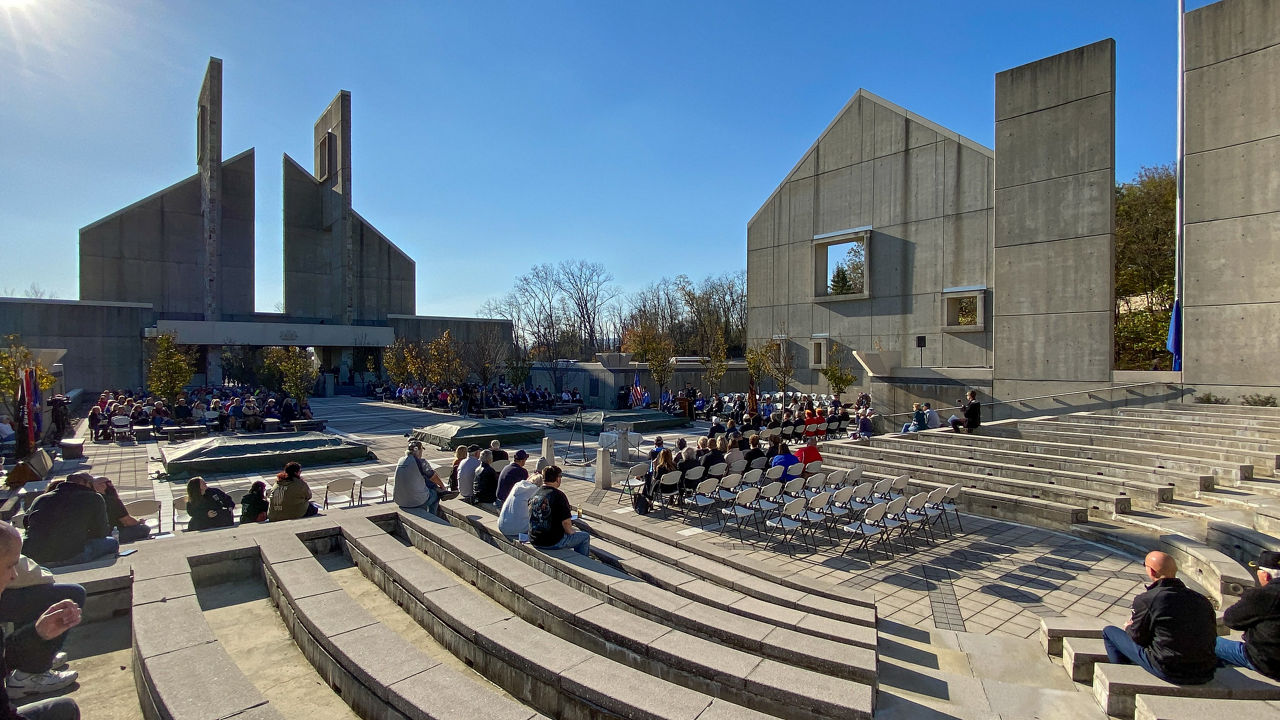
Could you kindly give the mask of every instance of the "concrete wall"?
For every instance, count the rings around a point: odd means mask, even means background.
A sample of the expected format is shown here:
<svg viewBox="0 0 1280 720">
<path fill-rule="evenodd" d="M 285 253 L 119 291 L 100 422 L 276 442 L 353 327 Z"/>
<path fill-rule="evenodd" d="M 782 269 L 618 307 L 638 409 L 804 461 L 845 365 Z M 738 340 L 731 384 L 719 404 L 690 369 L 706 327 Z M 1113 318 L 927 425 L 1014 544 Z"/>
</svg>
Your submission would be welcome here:
<svg viewBox="0 0 1280 720">
<path fill-rule="evenodd" d="M 201 179 L 198 173 L 81 229 L 79 246 L 80 262 L 80 299 L 90 301 L 145 303 L 153 305 L 157 314 L 203 320 L 205 311 L 204 274 L 205 250 Z M 220 304 L 222 314 L 253 313 L 254 296 L 254 151 L 250 149 L 222 164 L 222 220 L 219 276 Z"/>
<path fill-rule="evenodd" d="M 1188 385 L 1213 386 L 1216 394 L 1231 396 L 1257 391 L 1271 394 L 1280 383 L 1280 375 L 1274 369 L 1276 346 L 1273 330 L 1280 322 L 1280 197 L 1280 4 L 1266 0 L 1225 0 L 1188 13 L 1186 20 L 1186 88 L 1184 380 Z"/>
<path fill-rule="evenodd" d="M 470 342 L 482 333 L 496 329 L 509 342 L 513 342 L 512 325 L 509 320 L 496 319 L 419 316 L 392 314 L 387 317 L 387 323 L 394 330 L 396 338 L 404 338 L 411 341 L 430 341 L 436 338 L 446 330 L 450 330 L 455 343 L 464 344 Z"/>
<path fill-rule="evenodd" d="M 150 305 L 121 303 L 0 298 L 0 326 L 4 333 L 18 333 L 26 347 L 67 349 L 67 354 L 63 357 L 65 389 L 81 388 L 95 393 L 104 389 L 140 388 L 142 384 L 143 350 L 142 329 L 156 321 Z"/>
<path fill-rule="evenodd" d="M 962 286 L 991 288 L 992 201 L 993 160 L 991 150 L 860 89 L 748 223 L 748 342 L 757 343 L 781 334 L 789 335 L 798 368 L 794 389 L 825 393 L 827 385 L 809 365 L 809 339 L 823 333 L 848 350 L 884 351 L 917 365 L 916 335 L 926 335 L 925 366 L 990 366 L 992 361 L 989 317 L 984 332 L 942 332 L 941 291 Z M 831 233 L 869 226 L 869 298 L 833 300 L 816 296 L 815 246 Z"/>
<path fill-rule="evenodd" d="M 995 353 L 993 395 L 1004 399 L 1106 385 L 1111 379 L 1113 329 L 1114 203 L 1114 133 L 1115 41 L 1106 40 L 999 73 L 996 77 L 996 111 L 994 281 L 993 313 Z"/>
</svg>

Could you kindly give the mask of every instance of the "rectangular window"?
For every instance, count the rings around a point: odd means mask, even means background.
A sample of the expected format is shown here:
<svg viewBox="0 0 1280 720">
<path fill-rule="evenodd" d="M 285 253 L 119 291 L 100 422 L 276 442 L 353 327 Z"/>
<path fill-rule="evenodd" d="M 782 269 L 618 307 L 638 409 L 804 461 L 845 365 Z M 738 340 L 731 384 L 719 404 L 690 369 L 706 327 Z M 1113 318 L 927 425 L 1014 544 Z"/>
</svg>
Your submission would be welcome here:
<svg viewBox="0 0 1280 720">
<path fill-rule="evenodd" d="M 951 289 L 943 291 L 941 303 L 942 330 L 949 333 L 976 332 L 984 330 L 985 304 L 985 288 L 972 287 Z"/>
<path fill-rule="evenodd" d="M 811 369 L 825 369 L 829 350 L 828 346 L 829 338 L 812 338 L 810 341 L 810 361 L 809 365 Z"/>
<path fill-rule="evenodd" d="M 326 132 L 320 140 L 317 152 L 317 175 L 318 179 L 323 180 L 327 179 L 336 169 L 336 144 L 334 136 L 332 132 Z"/>
<path fill-rule="evenodd" d="M 814 301 L 864 299 L 870 296 L 869 265 L 871 232 L 869 227 L 815 237 L 813 249 L 814 273 Z"/>
</svg>

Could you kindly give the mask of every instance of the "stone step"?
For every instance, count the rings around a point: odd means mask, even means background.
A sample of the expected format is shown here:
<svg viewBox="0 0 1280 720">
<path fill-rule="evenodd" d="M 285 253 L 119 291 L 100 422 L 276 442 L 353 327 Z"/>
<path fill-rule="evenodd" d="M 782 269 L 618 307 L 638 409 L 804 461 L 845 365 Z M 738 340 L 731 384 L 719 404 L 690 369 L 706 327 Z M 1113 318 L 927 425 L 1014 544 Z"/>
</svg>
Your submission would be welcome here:
<svg viewBox="0 0 1280 720">
<path fill-rule="evenodd" d="M 1093 690 L 1096 699 L 1108 715 L 1123 718 L 1135 717 L 1135 695 L 1161 695 L 1182 698 L 1199 698 L 1241 700 L 1280 700 L 1280 684 L 1256 672 L 1242 668 L 1224 667 L 1217 670 L 1212 681 L 1202 685 L 1178 685 L 1158 679 L 1139 666 L 1099 663 L 1094 668 Z"/>
<path fill-rule="evenodd" d="M 450 569 L 468 567 L 463 576 L 475 573 L 477 589 L 498 600 L 523 623 L 536 621 L 557 641 L 615 663 L 631 672 L 651 674 L 650 680 L 629 679 L 639 692 L 694 691 L 739 704 L 781 717 L 871 716 L 873 692 L 870 686 L 805 670 L 685 633 L 587 594 L 464 531 L 434 519 L 402 514 L 403 528 L 416 547 Z M 391 592 L 406 593 L 430 608 L 430 615 L 440 616 L 433 600 L 414 589 L 425 582 L 430 587 L 444 581 L 427 572 L 425 558 L 398 556 L 399 543 L 387 535 L 348 539 L 354 553 L 365 557 L 356 561 L 379 569 L 371 575 Z M 574 551 L 538 552 L 545 562 L 582 562 Z M 385 546 L 395 559 L 384 560 L 379 545 Z M 633 586 L 645 583 L 619 577 L 618 582 Z M 672 614 L 695 611 L 679 607 L 665 609 Z M 661 688 L 659 676 L 677 684 Z M 835 672 L 838 658 L 825 669 Z M 637 705 L 630 714 L 645 710 Z M 457 632 L 472 631 L 451 626 Z M 761 643 L 773 641 L 766 636 Z"/>
<path fill-rule="evenodd" d="M 1105 432 L 1099 432 L 1096 428 L 1044 421 L 1021 421 L 1014 427 L 984 429 L 985 433 L 997 437 L 1008 435 L 1016 438 L 1070 443 L 1131 450 L 1144 450 L 1166 452 L 1170 455 L 1230 464 L 1242 469 L 1252 467 L 1247 475 L 1274 476 L 1277 468 L 1277 456 L 1274 450 L 1268 451 L 1265 443 L 1227 440 L 1212 436 L 1184 433 L 1173 433 L 1114 427 Z M 1219 483 L 1229 479 L 1218 474 Z M 1236 478 L 1245 478 L 1245 474 L 1237 472 Z"/>
<path fill-rule="evenodd" d="M 1164 402 L 1149 407 L 1167 410 L 1178 410 L 1189 407 L 1193 408 L 1195 412 L 1210 413 L 1225 415 L 1242 415 L 1248 417 L 1263 417 L 1280 419 L 1280 407 L 1262 407 L 1231 404 L 1197 403 L 1184 403 Z"/>
<path fill-rule="evenodd" d="M 1045 472 L 1067 473 L 1067 478 L 1080 474 L 1082 481 L 1091 482 L 1117 481 L 1122 488 L 1124 481 L 1136 482 L 1151 488 L 1175 487 L 1181 495 L 1211 489 L 1214 485 L 1212 473 L 1202 474 L 1135 465 L 1130 463 L 1103 461 L 1085 457 L 1054 455 L 1003 449 L 990 445 L 963 445 L 920 441 L 927 433 L 871 439 L 870 447 L 909 452 L 925 457 L 943 457 L 970 461 L 984 466 L 993 465 L 1012 468 L 1032 468 Z M 825 452 L 833 443 L 826 443 L 822 446 Z"/>
<path fill-rule="evenodd" d="M 1280 439 L 1280 430 L 1254 429 L 1244 428 L 1232 423 L 1210 423 L 1150 418 L 1140 418 L 1089 413 L 1057 416 L 1035 421 L 1077 427 L 1101 428 L 1098 432 L 1106 432 L 1110 429 L 1146 431 L 1176 436 L 1180 439 L 1184 437 L 1230 442 L 1255 444 L 1261 449 L 1273 449 L 1276 441 Z"/>
<path fill-rule="evenodd" d="M 975 458 L 957 458 L 925 451 L 898 449 L 888 445 L 826 444 L 823 452 L 861 459 L 866 458 L 896 463 L 901 467 L 921 467 L 952 472 L 1028 482 L 1041 486 L 1052 486 L 1049 492 L 1060 493 L 1059 488 L 1072 488 L 1081 499 L 1103 499 L 1107 496 L 1122 496 L 1130 498 L 1132 504 L 1148 507 L 1174 499 L 1173 484 L 1115 478 L 1069 470 L 1057 470 L 1037 467 L 1027 464 L 1017 465 L 986 459 L 982 453 L 975 453 Z"/>
<path fill-rule="evenodd" d="M 827 455 L 827 462 L 842 461 L 848 465 L 859 467 L 878 474 L 893 476 L 908 473 L 913 481 L 936 483 L 942 485 L 960 484 L 967 489 L 991 491 L 1007 495 L 1039 499 L 1091 511 L 1091 515 L 1108 518 L 1117 513 L 1132 512 L 1132 498 L 1122 495 L 1012 478 L 919 465 L 914 463 L 879 459 L 872 456 L 846 454 L 842 452 Z"/>
<path fill-rule="evenodd" d="M 1280 427 L 1258 422 L 1243 422 L 1239 420 L 1215 416 L 1207 418 L 1180 415 L 1163 411 L 1143 411 L 1139 409 L 1134 409 L 1124 413 L 1111 411 L 1092 413 L 1091 416 L 1115 421 L 1126 426 L 1146 427 L 1150 426 L 1177 431 L 1185 430 L 1234 437 L 1249 437 L 1273 441 L 1280 438 Z"/>
<path fill-rule="evenodd" d="M 1118 408 L 1106 414 L 1128 417 L 1162 419 L 1200 422 L 1216 425 L 1220 424 L 1235 425 L 1244 428 L 1255 428 L 1267 430 L 1280 430 L 1280 418 L 1271 418 L 1259 416 L 1251 417 L 1246 415 L 1226 416 L 1220 413 L 1201 412 L 1196 405 L 1191 405 L 1182 410 L 1168 410 L 1156 408 L 1140 408 L 1134 407 Z"/>
<path fill-rule="evenodd" d="M 1189 476 L 1201 477 L 1228 474 L 1239 476 L 1242 466 L 1246 472 L 1245 477 L 1251 476 L 1253 466 L 1199 459 L 1153 449 L 1128 449 L 1081 442 L 1060 442 L 1001 435 L 974 435 L 945 432 L 917 432 L 914 442 L 968 449 L 987 449 L 1028 455 L 1041 458 L 1048 456 L 1082 460 L 1107 466 L 1116 465 L 1126 467 L 1143 468 L 1154 471 L 1169 470 Z M 872 444 L 878 442 L 879 438 L 872 438 Z"/>
<path fill-rule="evenodd" d="M 1135 720 L 1206 720 L 1206 718 L 1238 718 L 1252 720 L 1280 720 L 1280 702 L 1270 701 L 1227 699 L 1208 699 L 1138 694 L 1135 699 Z"/>
<path fill-rule="evenodd" d="M 1041 625 L 1039 635 L 1041 645 L 1047 654 L 1053 656 L 1063 656 L 1065 640 L 1069 638 L 1088 639 L 1102 639 L 1102 629 L 1108 622 L 1096 617 L 1067 615 L 1058 617 L 1040 617 Z"/>
<path fill-rule="evenodd" d="M 1063 660 L 1064 666 L 1073 681 L 1092 684 L 1095 664 L 1108 662 L 1108 658 L 1102 638 L 1090 638 L 1070 637 L 1063 640 Z"/>
</svg>

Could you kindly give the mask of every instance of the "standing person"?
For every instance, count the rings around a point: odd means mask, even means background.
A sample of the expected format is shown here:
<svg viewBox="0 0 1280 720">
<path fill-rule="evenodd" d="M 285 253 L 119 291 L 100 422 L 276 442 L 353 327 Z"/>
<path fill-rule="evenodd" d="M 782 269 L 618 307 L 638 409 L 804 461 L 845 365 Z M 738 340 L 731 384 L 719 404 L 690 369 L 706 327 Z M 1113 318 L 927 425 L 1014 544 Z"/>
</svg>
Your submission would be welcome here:
<svg viewBox="0 0 1280 720">
<path fill-rule="evenodd" d="M 499 475 L 496 497 L 498 503 L 504 505 L 512 489 L 522 481 L 528 478 L 529 474 L 525 467 L 529 455 L 524 449 L 516 451 L 511 463 L 504 467 Z"/>
<path fill-rule="evenodd" d="M 1153 551 L 1144 558 L 1144 568 L 1152 582 L 1146 591 L 1134 598 L 1132 618 L 1124 627 L 1106 626 L 1103 630 L 1104 643 L 1110 663 L 1119 664 L 1137 664 L 1160 679 L 1180 684 L 1203 684 L 1212 679 L 1218 660 L 1215 654 L 1216 637 L 1216 620 L 1214 611 L 1208 599 L 1187 587 L 1176 578 L 1177 566 L 1173 558 L 1163 552 Z"/>
<path fill-rule="evenodd" d="M 235 504 L 231 497 L 218 488 L 208 486 L 202 477 L 192 477 L 187 484 L 187 512 L 190 518 L 187 527 L 187 532 L 231 526 L 235 524 L 233 510 Z"/>
<path fill-rule="evenodd" d="M 309 486 L 301 476 L 301 465 L 296 462 L 289 462 L 284 468 L 283 472 L 277 475 L 277 482 L 269 496 L 268 520 L 272 522 L 313 516 L 319 514 L 319 507 L 311 501 L 312 492 Z"/>
<path fill-rule="evenodd" d="M 977 400 L 977 393 L 974 389 L 967 392 L 967 400 L 959 404 L 964 420 L 954 415 L 948 419 L 954 433 L 959 433 L 961 427 L 965 428 L 967 433 L 971 433 L 981 425 L 981 405 Z"/>
<path fill-rule="evenodd" d="M 119 548 L 118 540 L 110 536 L 110 528 L 104 499 L 93 490 L 93 478 L 88 472 L 77 472 L 69 476 L 50 491 L 43 494 L 34 501 L 26 515 L 27 536 L 22 546 L 23 554 L 48 567 L 85 563 L 98 558 L 115 554 Z"/>
<path fill-rule="evenodd" d="M 1280 576 L 1280 552 L 1263 551 L 1255 563 L 1249 563 L 1255 570 L 1259 587 L 1245 590 L 1238 601 L 1224 612 L 1223 621 L 1231 629 L 1244 631 L 1243 641 L 1234 641 L 1221 637 L 1216 638 L 1215 655 L 1229 665 L 1253 669 L 1273 679 L 1280 679 L 1280 582 L 1275 582 Z"/>
<path fill-rule="evenodd" d="M 93 487 L 96 492 L 103 497 L 109 522 L 118 532 L 118 538 L 121 543 L 131 542 L 149 537 L 151 529 L 146 523 L 134 517 L 129 514 L 109 478 L 102 476 L 93 478 Z"/>
<path fill-rule="evenodd" d="M 572 510 L 567 497 L 560 489 L 562 475 L 560 467 L 552 465 L 543 470 L 543 486 L 535 493 L 530 501 L 530 533 L 532 545 L 544 549 L 558 549 L 569 548 L 585 556 L 589 556 L 589 535 L 572 524 Z"/>
<path fill-rule="evenodd" d="M 10 678 L 9 660 L 14 657 L 44 668 L 52 667 L 61 644 L 63 635 L 81 622 L 81 609 L 73 599 L 63 599 L 46 608 L 34 621 L 19 625 L 11 631 L 0 630 L 0 644 L 3 650 L 0 654 L 0 677 Z M 79 708 L 73 699 L 64 697 L 54 698 L 16 707 L 10 703 L 8 684 L 0 693 L 0 720 L 80 720 Z M 18 576 L 18 567 L 21 561 L 22 540 L 17 530 L 7 523 L 0 522 L 0 597 Z"/>
<path fill-rule="evenodd" d="M 406 509 L 421 508 L 432 514 L 438 514 L 439 493 L 444 490 L 444 485 L 429 464 L 419 462 L 423 453 L 423 446 L 417 442 L 411 442 L 406 450 L 406 454 L 398 463 L 395 470 L 393 500 L 399 507 Z"/>
</svg>

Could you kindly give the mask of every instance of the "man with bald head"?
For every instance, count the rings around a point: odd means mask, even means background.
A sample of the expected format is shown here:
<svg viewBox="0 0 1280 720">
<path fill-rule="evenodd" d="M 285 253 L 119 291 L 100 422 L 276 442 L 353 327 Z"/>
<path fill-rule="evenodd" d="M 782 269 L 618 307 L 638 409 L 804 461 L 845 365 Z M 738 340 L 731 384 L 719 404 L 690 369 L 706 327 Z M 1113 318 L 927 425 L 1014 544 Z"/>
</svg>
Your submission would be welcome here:
<svg viewBox="0 0 1280 720">
<path fill-rule="evenodd" d="M 1104 644 L 1111 663 L 1139 665 L 1160 679 L 1179 684 L 1202 684 L 1211 680 L 1218 661 L 1215 651 L 1216 635 L 1215 613 L 1208 599 L 1187 587 L 1176 577 L 1177 567 L 1173 557 L 1154 550 L 1145 557 L 1144 564 L 1146 574 L 1151 581 L 1147 591 L 1134 598 L 1132 616 L 1124 629 L 1109 625 L 1103 629 Z"/>
<path fill-rule="evenodd" d="M 74 601 L 67 599 L 53 604 L 32 623 L 15 628 L 11 634 L 0 631 L 0 677 L 8 677 L 9 671 L 6 656 L 11 654 L 29 658 L 38 658 L 45 667 L 52 665 L 59 646 L 58 639 L 81 621 L 81 610 Z M 25 705 L 15 708 L 9 701 L 7 689 L 0 682 L 0 720 L 79 720 L 80 713 L 74 700 L 64 697 L 55 698 Z M 0 594 L 16 579 L 22 543 L 19 533 L 12 525 L 0 521 Z"/>
</svg>

